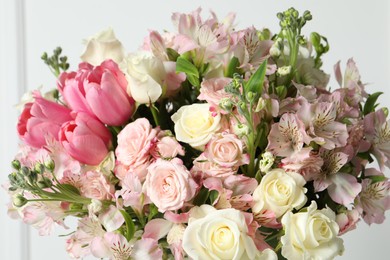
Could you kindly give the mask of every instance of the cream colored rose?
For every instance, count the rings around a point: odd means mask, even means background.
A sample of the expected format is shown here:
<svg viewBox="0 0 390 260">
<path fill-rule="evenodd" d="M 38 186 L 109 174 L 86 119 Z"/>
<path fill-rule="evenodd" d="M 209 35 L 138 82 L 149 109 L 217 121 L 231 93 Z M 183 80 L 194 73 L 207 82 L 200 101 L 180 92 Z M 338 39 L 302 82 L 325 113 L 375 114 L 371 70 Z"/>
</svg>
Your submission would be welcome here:
<svg viewBox="0 0 390 260">
<path fill-rule="evenodd" d="M 162 93 L 162 89 L 163 81 L 166 77 L 166 73 L 163 62 L 154 56 L 151 52 L 140 51 L 138 52 L 129 54 L 125 59 L 124 63 L 120 65 L 126 76 L 128 83 L 128 91 L 135 101 L 142 104 L 148 104 L 153 103 L 160 97 Z"/>
<path fill-rule="evenodd" d="M 287 212 L 293 209 L 300 209 L 307 201 L 305 194 L 307 190 L 304 186 L 306 182 L 300 174 L 292 172 L 288 173 L 281 169 L 275 169 L 268 172 L 261 180 L 260 184 L 255 190 L 253 194 L 254 205 L 251 210 L 255 213 L 260 213 L 266 210 L 274 212 L 276 218 L 280 217 Z"/>
<path fill-rule="evenodd" d="M 199 207 L 194 207 L 190 212 L 190 217 L 188 226 L 185 230 L 183 236 L 182 247 L 191 259 L 230 259 L 234 260 L 247 259 L 277 259 L 276 254 L 268 249 L 262 252 L 257 249 L 253 240 L 247 235 L 248 229 L 246 224 L 244 215 L 240 211 L 231 208 L 229 209 L 217 210 L 211 206 L 206 204 Z"/>
<path fill-rule="evenodd" d="M 95 66 L 100 65 L 104 60 L 111 59 L 118 64 L 123 61 L 124 57 L 124 49 L 120 41 L 116 37 L 112 29 L 108 27 L 108 29 L 102 31 L 87 40 L 86 41 L 86 47 L 83 54 L 81 55 L 81 59 L 85 62 L 87 62 Z"/>
<path fill-rule="evenodd" d="M 183 106 L 171 117 L 175 125 L 174 127 L 177 140 L 183 142 L 187 143 L 196 149 L 200 150 L 204 150 L 204 146 L 209 142 L 212 137 L 212 135 L 220 129 L 220 125 L 221 117 L 218 112 L 214 117 L 209 110 L 209 104 L 201 104 L 195 103 L 195 104 Z"/>
<path fill-rule="evenodd" d="M 339 227 L 335 220 L 336 217 L 334 212 L 330 208 L 325 208 L 321 210 L 317 210 L 317 205 L 315 201 L 312 201 L 306 212 L 301 212 L 294 214 L 290 211 L 282 217 L 282 223 L 285 233 L 285 235 L 281 237 L 282 247 L 282 255 L 288 259 L 333 259 L 338 255 L 342 255 L 344 249 L 343 240 L 337 236 L 339 232 Z"/>
</svg>

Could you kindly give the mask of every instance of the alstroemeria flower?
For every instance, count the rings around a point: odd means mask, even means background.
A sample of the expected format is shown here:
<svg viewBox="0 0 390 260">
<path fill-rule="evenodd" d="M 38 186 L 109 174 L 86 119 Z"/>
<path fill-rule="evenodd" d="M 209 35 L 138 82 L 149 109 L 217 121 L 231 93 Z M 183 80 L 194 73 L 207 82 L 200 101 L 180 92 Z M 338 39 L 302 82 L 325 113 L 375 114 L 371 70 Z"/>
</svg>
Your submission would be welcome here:
<svg viewBox="0 0 390 260">
<path fill-rule="evenodd" d="M 372 153 L 376 158 L 382 171 L 384 171 L 384 166 L 390 167 L 390 120 L 386 121 L 386 115 L 382 109 L 375 112 L 368 114 L 364 119 L 364 124 L 365 136 L 367 141 L 372 144 L 371 149 Z"/>
<path fill-rule="evenodd" d="M 309 144 L 311 139 L 306 135 L 305 127 L 303 123 L 296 114 L 286 113 L 280 119 L 279 123 L 273 124 L 270 132 L 268 138 L 269 143 L 268 144 L 267 150 L 278 156 L 283 156 L 287 157 L 302 150 L 304 143 Z"/>
<path fill-rule="evenodd" d="M 357 208 L 363 217 L 364 221 L 369 224 L 375 223 L 380 225 L 385 219 L 385 211 L 390 209 L 390 180 L 384 177 L 382 173 L 372 168 L 366 170 L 366 175 L 368 178 L 362 180 L 362 190 L 355 202 Z M 375 182 L 369 176 L 383 177 L 383 181 L 379 181 Z"/>
<path fill-rule="evenodd" d="M 337 147 L 342 147 L 346 145 L 348 136 L 348 132 L 345 124 L 336 121 L 337 115 L 337 108 L 335 104 L 327 102 L 319 102 L 314 104 L 310 104 L 307 102 L 303 102 L 297 113 L 299 117 L 304 123 L 307 131 L 314 141 L 326 149 L 333 149 Z"/>
<path fill-rule="evenodd" d="M 360 192 L 362 188 L 361 184 L 357 181 L 356 177 L 350 174 L 339 172 L 342 167 L 348 160 L 348 155 L 341 152 L 328 151 L 323 149 L 319 151 L 324 162 L 321 171 L 319 178 L 314 180 L 314 187 L 316 192 L 322 191 L 327 189 L 328 193 L 332 200 L 340 204 L 347 206 L 352 203 L 357 196 Z"/>
</svg>

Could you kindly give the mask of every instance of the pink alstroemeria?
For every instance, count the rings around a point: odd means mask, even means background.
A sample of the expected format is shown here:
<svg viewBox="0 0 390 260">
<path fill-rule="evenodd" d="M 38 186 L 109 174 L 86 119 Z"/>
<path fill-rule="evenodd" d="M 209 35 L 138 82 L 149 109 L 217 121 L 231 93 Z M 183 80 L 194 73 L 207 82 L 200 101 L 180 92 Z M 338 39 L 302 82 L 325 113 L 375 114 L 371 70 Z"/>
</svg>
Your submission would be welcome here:
<svg viewBox="0 0 390 260">
<path fill-rule="evenodd" d="M 281 117 L 279 122 L 272 125 L 271 130 L 268 137 L 268 143 L 267 150 L 278 156 L 282 156 L 287 157 L 299 152 L 303 149 L 303 144 L 310 144 L 310 139 L 306 133 L 304 124 L 296 114 L 286 113 Z"/>
<path fill-rule="evenodd" d="M 372 153 L 376 158 L 382 171 L 384 171 L 384 166 L 390 167 L 390 120 L 386 121 L 386 116 L 383 110 L 381 109 L 365 116 L 364 121 L 364 131 L 366 139 L 371 145 L 370 149 Z"/>
<path fill-rule="evenodd" d="M 375 169 L 371 168 L 367 169 L 365 173 L 368 178 L 363 179 L 362 184 L 362 190 L 355 202 L 355 204 L 360 213 L 363 217 L 364 221 L 369 225 L 373 223 L 380 224 L 385 220 L 385 212 L 390 209 L 390 180 L 381 173 Z M 370 178 L 384 179 L 381 181 L 374 181 Z"/>
<path fill-rule="evenodd" d="M 274 42 L 271 40 L 260 40 L 258 34 L 258 30 L 252 26 L 240 32 L 239 40 L 234 51 L 234 56 L 238 58 L 241 64 L 240 68 L 242 68 L 246 71 L 255 71 L 262 62 L 269 57 L 269 51 L 272 46 Z M 276 69 L 276 65 L 267 65 L 270 69 L 274 66 Z"/>
<path fill-rule="evenodd" d="M 344 75 L 344 81 L 341 72 L 340 65 L 340 61 L 334 65 L 334 69 L 336 77 L 337 82 L 339 83 L 340 87 L 347 89 L 347 94 L 346 98 L 351 106 L 358 107 L 358 105 L 363 99 L 368 96 L 364 89 L 364 85 L 361 82 L 360 78 L 360 74 L 355 62 L 351 57 L 347 63 Z"/>
<path fill-rule="evenodd" d="M 93 242 L 93 240 L 100 240 L 104 236 L 105 232 L 102 227 L 99 221 L 95 218 L 86 217 L 79 220 L 77 229 L 75 233 L 68 239 L 66 243 L 67 245 L 66 250 L 71 257 L 77 259 L 85 257 L 91 254 L 91 245 Z"/>
<path fill-rule="evenodd" d="M 129 260 L 133 251 L 134 241 L 129 242 L 123 235 L 116 233 L 110 232 L 106 232 L 103 237 L 93 240 L 90 245 L 92 254 L 94 257 L 101 258 L 108 258 L 111 260 Z"/>
<path fill-rule="evenodd" d="M 298 116 L 304 123 L 308 134 L 312 139 L 314 141 L 326 149 L 333 149 L 337 147 L 342 147 L 346 145 L 348 136 L 348 132 L 345 124 L 336 121 L 337 115 L 337 108 L 335 104 L 327 102 L 319 102 L 314 104 L 310 104 L 307 102 L 303 102 L 297 113 Z"/>
<path fill-rule="evenodd" d="M 327 189 L 328 193 L 332 200 L 336 202 L 345 206 L 348 206 L 353 203 L 354 200 L 360 192 L 362 188 L 361 184 L 357 181 L 356 177 L 350 174 L 339 172 L 342 167 L 348 160 L 348 155 L 341 152 L 329 151 L 323 149 L 319 151 L 324 162 L 322 168 L 319 178 L 314 180 L 314 187 L 316 192 L 322 191 Z"/>
<path fill-rule="evenodd" d="M 189 14 L 185 14 L 175 13 L 172 15 L 172 19 L 175 26 L 177 26 L 178 32 L 174 39 L 175 44 L 175 48 L 180 54 L 192 50 L 196 50 L 196 54 L 195 56 L 199 62 L 210 59 L 217 53 L 222 53 L 227 51 L 229 47 L 229 39 L 228 35 L 231 30 L 231 26 L 234 20 L 234 14 L 229 14 L 224 23 L 220 23 L 214 14 L 210 19 L 203 21 L 200 15 L 201 11 L 201 7 Z"/>
<path fill-rule="evenodd" d="M 122 187 L 121 189 L 116 191 L 115 195 L 117 199 L 120 197 L 123 199 L 123 206 L 127 207 L 131 207 L 136 213 L 141 213 L 143 208 L 145 204 L 151 203 L 148 197 L 143 195 L 142 190 L 142 185 L 139 179 L 136 174 L 130 172 L 125 175 L 124 179 L 122 179 L 120 183 Z"/>
<path fill-rule="evenodd" d="M 202 81 L 200 91 L 200 93 L 198 97 L 199 100 L 203 100 L 207 101 L 208 104 L 210 104 L 210 109 L 213 111 L 218 111 L 222 114 L 227 114 L 228 112 L 224 110 L 219 107 L 220 101 L 225 98 L 229 98 L 229 99 L 233 98 L 231 94 L 230 94 L 225 91 L 225 87 L 230 83 L 232 79 L 230 78 L 219 77 L 217 78 L 207 79 Z"/>
<path fill-rule="evenodd" d="M 80 63 L 78 72 L 70 73 L 63 73 L 59 79 L 58 87 L 66 102 L 73 111 L 80 112 L 84 112 L 96 117 L 105 124 L 117 126 L 125 123 L 131 116 L 135 109 L 135 101 L 126 93 L 127 83 L 125 76 L 114 61 L 110 60 L 106 60 L 98 66 L 94 67 L 87 63 Z"/>
<path fill-rule="evenodd" d="M 72 120 L 71 113 L 70 115 L 71 110 L 66 107 L 51 101 L 47 100 L 40 95 L 38 91 L 33 94 L 35 101 L 31 103 L 26 104 L 17 124 L 17 129 L 20 139 L 29 145 L 36 148 L 40 148 L 47 145 L 46 138 L 50 137 L 58 140 L 58 133 L 63 123 Z"/>
</svg>

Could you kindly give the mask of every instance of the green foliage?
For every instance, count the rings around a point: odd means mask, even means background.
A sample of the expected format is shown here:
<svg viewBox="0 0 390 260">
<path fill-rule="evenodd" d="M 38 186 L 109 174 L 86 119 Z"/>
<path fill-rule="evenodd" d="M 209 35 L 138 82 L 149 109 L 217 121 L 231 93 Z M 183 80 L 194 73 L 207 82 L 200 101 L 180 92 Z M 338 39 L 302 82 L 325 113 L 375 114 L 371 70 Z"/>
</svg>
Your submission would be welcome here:
<svg viewBox="0 0 390 260">
<path fill-rule="evenodd" d="M 364 106 L 363 113 L 365 115 L 370 114 L 368 113 L 374 112 L 376 108 L 379 104 L 376 104 L 377 100 L 379 97 L 379 96 L 383 94 L 383 92 L 377 92 L 368 96 L 367 100 Z"/>
<path fill-rule="evenodd" d="M 48 65 L 53 74 L 57 77 L 60 75 L 61 71 L 65 71 L 69 69 L 69 65 L 67 56 L 61 56 L 62 51 L 62 47 L 57 47 L 57 48 L 53 50 L 53 55 L 49 56 L 45 51 L 41 57 L 41 59 L 46 63 L 44 64 Z"/>
</svg>

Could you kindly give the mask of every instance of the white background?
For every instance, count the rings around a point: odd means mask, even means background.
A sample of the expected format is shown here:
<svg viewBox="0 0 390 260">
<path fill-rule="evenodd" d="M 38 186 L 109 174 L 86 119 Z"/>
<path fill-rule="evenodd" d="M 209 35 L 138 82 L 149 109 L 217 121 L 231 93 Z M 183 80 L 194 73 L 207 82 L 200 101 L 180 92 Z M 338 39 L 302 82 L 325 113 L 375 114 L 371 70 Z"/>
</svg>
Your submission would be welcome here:
<svg viewBox="0 0 390 260">
<path fill-rule="evenodd" d="M 264 1 L 184 1 L 153 1 L 145 0 L 139 1 L 67 0 L 63 1 L 45 0 L 0 0 L 0 98 L 1 128 L 0 155 L 1 167 L 0 182 L 4 183 L 10 170 L 9 164 L 17 148 L 16 128 L 17 112 L 13 107 L 24 91 L 42 86 L 46 89 L 55 87 L 55 79 L 39 58 L 44 51 L 50 51 L 60 45 L 70 59 L 72 68 L 76 68 L 83 47 L 81 43 L 83 39 L 111 25 L 128 51 L 134 51 L 140 46 L 149 29 L 161 31 L 165 29 L 172 30 L 170 18 L 172 12 L 190 12 L 201 5 L 205 16 L 210 8 L 221 17 L 232 11 L 237 13 L 237 29 L 253 25 L 258 28 L 267 27 L 276 32 L 278 24 L 275 14 L 293 6 L 302 12 L 307 9 L 311 10 L 314 18 L 306 27 L 307 34 L 314 30 L 326 36 L 330 42 L 331 50 L 325 59 L 324 70 L 331 74 L 333 65 L 340 59 L 344 67 L 348 58 L 353 57 L 357 63 L 364 82 L 371 83 L 367 88 L 368 92 L 383 91 L 387 92 L 380 99 L 382 105 L 390 106 L 390 25 L 390 4 L 386 1 L 350 0 L 284 1 L 280 0 Z M 6 204 L 8 200 L 5 193 L 1 189 L 0 194 L 0 260 L 31 260 L 68 259 L 64 249 L 64 239 L 56 236 L 46 237 L 39 237 L 36 230 L 28 228 L 19 222 L 8 218 L 6 214 Z M 368 227 L 364 222 L 360 223 L 358 229 L 344 236 L 346 251 L 342 259 L 383 259 L 387 257 L 390 238 L 390 220 L 386 219 L 385 224 Z M 58 234 L 64 234 L 69 231 L 59 229 Z M 332 79 L 331 86 L 335 85 Z"/>
</svg>

